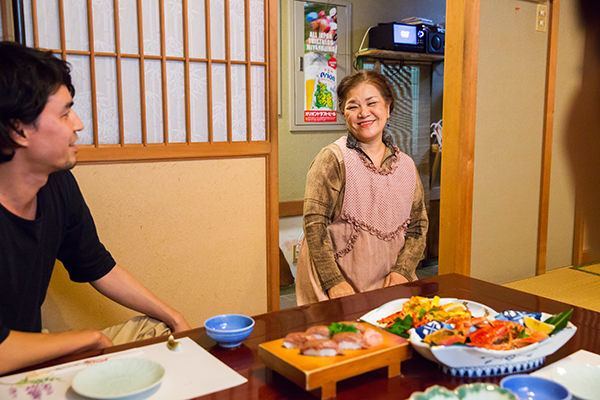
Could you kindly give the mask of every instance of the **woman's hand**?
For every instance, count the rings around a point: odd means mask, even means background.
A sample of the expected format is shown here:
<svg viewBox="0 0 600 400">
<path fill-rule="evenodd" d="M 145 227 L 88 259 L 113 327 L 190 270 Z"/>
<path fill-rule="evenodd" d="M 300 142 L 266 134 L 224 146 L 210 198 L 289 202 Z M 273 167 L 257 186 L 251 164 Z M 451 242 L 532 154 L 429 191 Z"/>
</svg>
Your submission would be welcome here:
<svg viewBox="0 0 600 400">
<path fill-rule="evenodd" d="M 396 272 L 391 272 L 385 277 L 383 287 L 387 287 L 397 285 L 408 282 L 408 279 L 407 279 L 402 275 Z"/>
<path fill-rule="evenodd" d="M 351 285 L 348 282 L 344 281 L 330 288 L 327 293 L 330 299 L 332 299 L 346 296 L 350 295 L 355 294 L 355 292 Z"/>
</svg>

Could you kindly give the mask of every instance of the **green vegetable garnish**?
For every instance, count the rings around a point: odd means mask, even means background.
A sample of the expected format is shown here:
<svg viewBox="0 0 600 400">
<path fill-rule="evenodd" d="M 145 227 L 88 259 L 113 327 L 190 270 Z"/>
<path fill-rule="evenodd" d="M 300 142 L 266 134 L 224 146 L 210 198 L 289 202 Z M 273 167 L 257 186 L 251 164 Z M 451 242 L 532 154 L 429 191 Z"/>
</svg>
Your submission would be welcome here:
<svg viewBox="0 0 600 400">
<path fill-rule="evenodd" d="M 413 319 L 411 315 L 407 315 L 403 318 L 396 318 L 393 324 L 388 328 L 385 329 L 391 333 L 395 334 L 404 338 L 409 338 L 408 330 L 412 328 Z"/>
<path fill-rule="evenodd" d="M 550 334 L 554 334 L 565 328 L 573 313 L 573 309 L 569 309 L 569 310 L 553 315 L 542 322 L 554 325 L 554 329 Z"/>
<path fill-rule="evenodd" d="M 418 316 L 419 319 L 423 318 L 427 312 L 427 310 L 423 308 L 422 307 L 419 311 Z"/>
<path fill-rule="evenodd" d="M 526 333 L 525 329 L 524 328 L 518 335 L 517 337 L 520 338 L 526 338 L 530 336 Z"/>
<path fill-rule="evenodd" d="M 354 333 L 358 332 L 358 330 L 355 326 L 347 324 L 335 322 L 328 326 L 329 332 L 330 332 L 330 336 L 332 336 L 338 333 L 347 332 L 354 332 Z"/>
</svg>

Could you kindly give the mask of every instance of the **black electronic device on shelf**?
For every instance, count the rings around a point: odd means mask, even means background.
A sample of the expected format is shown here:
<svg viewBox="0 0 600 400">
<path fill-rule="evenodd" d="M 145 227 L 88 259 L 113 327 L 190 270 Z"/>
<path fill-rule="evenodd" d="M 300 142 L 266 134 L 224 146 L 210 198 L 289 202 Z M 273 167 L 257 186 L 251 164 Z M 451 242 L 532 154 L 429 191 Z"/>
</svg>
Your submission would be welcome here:
<svg viewBox="0 0 600 400">
<path fill-rule="evenodd" d="M 434 26 L 429 26 L 426 35 L 426 52 L 432 54 L 444 54 L 445 46 L 445 30 L 438 28 Z"/>
<path fill-rule="evenodd" d="M 439 54 L 443 54 L 445 45 L 444 30 L 433 25 L 421 24 L 393 23 L 381 23 L 369 30 L 369 48 L 409 52 Z"/>
</svg>

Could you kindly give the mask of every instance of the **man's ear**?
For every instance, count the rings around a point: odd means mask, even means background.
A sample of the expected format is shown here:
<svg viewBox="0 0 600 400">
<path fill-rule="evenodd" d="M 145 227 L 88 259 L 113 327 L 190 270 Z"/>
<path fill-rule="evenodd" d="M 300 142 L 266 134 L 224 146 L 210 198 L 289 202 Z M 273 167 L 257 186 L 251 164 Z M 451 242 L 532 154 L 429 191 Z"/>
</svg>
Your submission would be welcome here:
<svg viewBox="0 0 600 400">
<path fill-rule="evenodd" d="M 28 124 L 24 124 L 20 121 L 15 121 L 13 124 L 13 128 L 10 132 L 10 137 L 13 142 L 22 147 L 27 147 L 28 141 L 28 132 L 30 125 Z"/>
</svg>

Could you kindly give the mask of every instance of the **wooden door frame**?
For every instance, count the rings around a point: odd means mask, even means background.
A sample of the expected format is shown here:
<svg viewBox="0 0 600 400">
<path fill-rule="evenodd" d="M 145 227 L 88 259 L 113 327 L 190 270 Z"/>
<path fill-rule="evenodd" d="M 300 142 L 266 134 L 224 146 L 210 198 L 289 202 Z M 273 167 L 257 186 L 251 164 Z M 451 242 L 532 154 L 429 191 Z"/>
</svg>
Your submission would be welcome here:
<svg viewBox="0 0 600 400">
<path fill-rule="evenodd" d="M 268 54 L 268 77 L 267 81 L 268 89 L 268 118 L 270 151 L 266 158 L 266 225 L 267 257 L 267 311 L 275 311 L 280 309 L 280 297 L 279 248 L 279 190 L 278 167 L 278 117 L 277 113 L 278 107 L 278 51 L 279 29 L 278 25 L 279 7 L 277 0 L 267 0 L 268 20 L 267 32 Z"/>
<path fill-rule="evenodd" d="M 470 275 L 472 218 L 474 142 L 475 136 L 477 88 L 477 73 L 479 49 L 480 0 L 457 0 L 447 2 L 446 9 L 446 24 L 444 74 L 443 123 L 444 144 L 442 153 L 440 197 L 439 261 L 439 274 L 454 273 Z"/>
<path fill-rule="evenodd" d="M 479 44 L 480 0 L 453 0 L 446 3 L 446 46 L 444 72 L 444 98 L 443 102 L 444 144 L 442 155 L 440 209 L 439 268 L 439 274 L 452 273 L 471 275 L 471 252 L 473 211 L 474 147 L 476 128 L 476 114 Z M 547 59 L 541 170 L 536 261 L 536 275 L 546 272 L 550 176 L 551 166 L 557 52 L 558 42 L 558 18 L 560 11 L 560 0 L 549 0 L 549 30 Z"/>
</svg>

